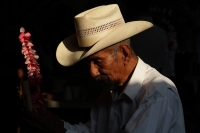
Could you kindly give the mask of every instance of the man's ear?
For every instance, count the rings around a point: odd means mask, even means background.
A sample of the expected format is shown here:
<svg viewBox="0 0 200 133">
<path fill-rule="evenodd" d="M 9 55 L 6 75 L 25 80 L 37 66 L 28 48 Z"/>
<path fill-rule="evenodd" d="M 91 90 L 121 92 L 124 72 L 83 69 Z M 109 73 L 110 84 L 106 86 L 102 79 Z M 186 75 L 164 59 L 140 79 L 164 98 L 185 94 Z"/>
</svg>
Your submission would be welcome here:
<svg viewBox="0 0 200 133">
<path fill-rule="evenodd" d="M 131 57 L 132 52 L 131 54 L 131 48 L 127 45 L 123 44 L 125 45 L 121 44 L 123 45 L 120 45 L 120 51 L 122 55 L 122 60 L 126 62 L 129 62 Z"/>
</svg>

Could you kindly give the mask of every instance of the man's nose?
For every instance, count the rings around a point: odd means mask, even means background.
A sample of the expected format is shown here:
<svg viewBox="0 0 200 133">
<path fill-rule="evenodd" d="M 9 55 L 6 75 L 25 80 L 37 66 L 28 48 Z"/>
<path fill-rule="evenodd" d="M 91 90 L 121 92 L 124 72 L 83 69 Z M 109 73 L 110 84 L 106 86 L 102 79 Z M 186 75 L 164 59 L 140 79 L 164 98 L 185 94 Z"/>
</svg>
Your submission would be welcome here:
<svg viewBox="0 0 200 133">
<path fill-rule="evenodd" d="M 92 62 L 90 62 L 90 74 L 92 78 L 93 76 L 93 78 L 101 74 L 99 72 L 99 67 L 95 64 Z"/>
</svg>

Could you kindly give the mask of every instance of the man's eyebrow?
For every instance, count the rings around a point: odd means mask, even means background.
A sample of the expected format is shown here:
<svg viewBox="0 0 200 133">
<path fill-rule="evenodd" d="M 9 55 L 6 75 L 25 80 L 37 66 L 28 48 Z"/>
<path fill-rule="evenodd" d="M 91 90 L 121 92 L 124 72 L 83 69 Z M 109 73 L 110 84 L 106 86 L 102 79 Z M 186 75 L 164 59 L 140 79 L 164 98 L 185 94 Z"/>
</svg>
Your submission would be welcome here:
<svg viewBox="0 0 200 133">
<path fill-rule="evenodd" d="M 102 58 L 99 56 L 95 56 L 95 55 L 91 57 L 88 57 L 88 60 L 97 59 L 98 58 Z"/>
</svg>

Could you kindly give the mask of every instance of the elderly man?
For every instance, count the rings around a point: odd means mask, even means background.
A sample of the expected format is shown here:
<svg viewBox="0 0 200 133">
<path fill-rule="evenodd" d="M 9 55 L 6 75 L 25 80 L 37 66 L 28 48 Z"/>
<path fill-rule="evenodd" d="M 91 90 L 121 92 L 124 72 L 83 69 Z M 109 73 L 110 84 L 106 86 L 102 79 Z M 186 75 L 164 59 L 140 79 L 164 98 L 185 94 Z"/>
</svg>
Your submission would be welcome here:
<svg viewBox="0 0 200 133">
<path fill-rule="evenodd" d="M 125 22 L 117 4 L 110 4 L 96 7 L 83 12 L 75 16 L 75 21 L 76 34 L 66 38 L 57 46 L 56 56 L 59 63 L 63 66 L 70 66 L 75 64 L 83 59 L 87 61 L 91 77 L 97 81 L 102 87 L 104 90 L 91 110 L 90 119 L 87 123 L 81 123 L 73 125 L 66 121 L 62 121 L 57 117 L 47 111 L 45 114 L 25 112 L 25 120 L 27 128 L 37 132 L 72 133 L 185 133 L 184 119 L 183 115 L 182 104 L 176 88 L 173 82 L 146 63 L 132 51 L 129 38 L 152 27 L 152 23 L 145 21 L 134 21 L 126 23 Z"/>
</svg>

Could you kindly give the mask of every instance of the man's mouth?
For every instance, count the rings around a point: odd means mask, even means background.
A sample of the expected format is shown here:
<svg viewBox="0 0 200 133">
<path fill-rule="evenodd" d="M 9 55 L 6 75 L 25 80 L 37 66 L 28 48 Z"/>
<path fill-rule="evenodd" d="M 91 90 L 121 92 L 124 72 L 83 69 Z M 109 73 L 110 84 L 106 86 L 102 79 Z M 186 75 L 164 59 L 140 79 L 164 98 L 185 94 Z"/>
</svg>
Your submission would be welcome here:
<svg viewBox="0 0 200 133">
<path fill-rule="evenodd" d="M 103 75 L 101 75 L 94 78 L 94 79 L 96 83 L 96 85 L 100 86 L 104 89 L 107 89 L 112 90 L 116 88 L 117 87 L 117 83 L 115 82 L 110 81 L 107 76 Z"/>
<path fill-rule="evenodd" d="M 109 80 L 107 76 L 104 75 L 100 75 L 94 78 L 93 77 L 93 81 L 95 82 L 95 84 L 102 86 L 107 86 L 105 85 L 109 84 Z"/>
</svg>

